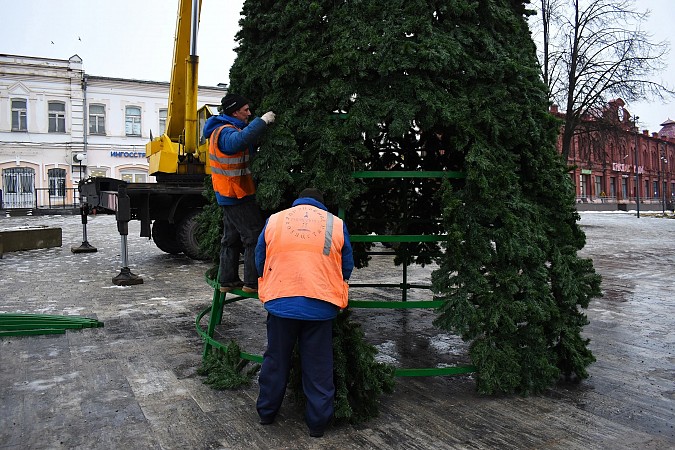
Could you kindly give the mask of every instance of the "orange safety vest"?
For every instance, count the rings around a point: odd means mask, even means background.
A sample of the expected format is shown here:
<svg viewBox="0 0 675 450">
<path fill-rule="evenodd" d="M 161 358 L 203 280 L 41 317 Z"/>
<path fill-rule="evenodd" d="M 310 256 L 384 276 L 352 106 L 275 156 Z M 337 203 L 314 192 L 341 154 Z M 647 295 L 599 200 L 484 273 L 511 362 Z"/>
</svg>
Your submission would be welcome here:
<svg viewBox="0 0 675 450">
<path fill-rule="evenodd" d="M 229 123 L 214 130 L 209 140 L 209 156 L 213 187 L 216 192 L 225 197 L 235 197 L 239 199 L 251 195 L 255 194 L 255 187 L 250 168 L 250 160 L 248 147 L 244 150 L 231 155 L 223 153 L 218 147 L 218 138 L 223 128 L 228 127 L 234 128 L 239 131 L 242 131 Z"/>
<path fill-rule="evenodd" d="M 343 221 L 330 213 L 312 205 L 302 204 L 272 215 L 269 219 L 265 230 L 266 254 L 263 276 L 259 278 L 259 299 L 263 302 L 284 297 L 302 296 L 326 301 L 336 305 L 342 309 L 346 307 L 348 302 L 348 285 L 344 280 L 342 274 L 342 249 L 344 241 Z"/>
</svg>

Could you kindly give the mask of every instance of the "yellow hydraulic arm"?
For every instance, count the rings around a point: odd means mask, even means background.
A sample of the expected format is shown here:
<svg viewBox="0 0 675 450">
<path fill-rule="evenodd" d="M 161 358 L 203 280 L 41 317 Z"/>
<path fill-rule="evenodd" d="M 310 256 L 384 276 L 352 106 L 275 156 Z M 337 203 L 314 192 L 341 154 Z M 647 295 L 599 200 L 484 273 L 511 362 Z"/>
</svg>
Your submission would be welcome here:
<svg viewBox="0 0 675 450">
<path fill-rule="evenodd" d="M 197 110 L 198 86 L 198 69 L 197 38 L 201 5 L 201 0 L 179 0 L 170 88 L 167 120 L 165 133 L 146 145 L 146 156 L 149 162 L 149 171 L 150 175 L 165 174 L 202 174 L 208 172 L 205 144 L 200 149 Z"/>
</svg>

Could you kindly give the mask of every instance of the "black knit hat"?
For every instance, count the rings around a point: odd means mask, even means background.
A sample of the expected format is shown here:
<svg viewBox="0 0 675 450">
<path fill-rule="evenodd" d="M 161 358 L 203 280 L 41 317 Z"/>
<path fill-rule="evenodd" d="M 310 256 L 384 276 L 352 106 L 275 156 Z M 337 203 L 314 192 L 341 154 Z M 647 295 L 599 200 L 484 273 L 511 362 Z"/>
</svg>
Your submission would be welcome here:
<svg viewBox="0 0 675 450">
<path fill-rule="evenodd" d="M 305 188 L 304 190 L 300 192 L 298 198 L 311 198 L 318 201 L 323 204 L 324 204 L 324 199 L 322 193 L 318 190 L 314 188 Z"/>
<path fill-rule="evenodd" d="M 221 112 L 227 115 L 230 115 L 244 106 L 250 103 L 249 100 L 242 96 L 235 94 L 231 94 L 229 93 L 221 99 Z"/>
</svg>

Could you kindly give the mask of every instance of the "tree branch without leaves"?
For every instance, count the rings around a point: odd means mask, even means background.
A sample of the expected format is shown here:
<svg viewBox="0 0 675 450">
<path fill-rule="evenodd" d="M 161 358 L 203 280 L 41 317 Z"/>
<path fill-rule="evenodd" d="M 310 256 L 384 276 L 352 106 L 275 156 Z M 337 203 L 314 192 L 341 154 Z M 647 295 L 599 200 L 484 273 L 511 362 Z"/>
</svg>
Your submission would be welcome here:
<svg viewBox="0 0 675 450">
<path fill-rule="evenodd" d="M 669 50 L 668 42 L 652 42 L 650 34 L 639 28 L 649 15 L 649 11 L 642 12 L 635 10 L 635 0 L 540 0 L 537 5 L 539 18 L 531 23 L 532 31 L 539 43 L 539 57 L 543 80 L 548 87 L 549 99 L 552 103 L 564 106 L 565 116 L 562 140 L 562 157 L 568 159 L 575 131 L 587 118 L 600 129 L 608 126 L 602 112 L 612 98 L 621 97 L 626 102 L 675 96 L 675 92 L 671 88 L 653 80 L 653 76 L 666 68 L 663 61 Z"/>
</svg>

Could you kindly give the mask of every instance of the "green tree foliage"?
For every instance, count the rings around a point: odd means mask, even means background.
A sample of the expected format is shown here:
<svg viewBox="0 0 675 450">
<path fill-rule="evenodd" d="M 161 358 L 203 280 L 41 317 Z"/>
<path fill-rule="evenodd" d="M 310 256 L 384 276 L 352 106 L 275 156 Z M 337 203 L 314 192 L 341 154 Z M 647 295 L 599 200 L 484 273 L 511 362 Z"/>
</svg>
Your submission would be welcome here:
<svg viewBox="0 0 675 450">
<path fill-rule="evenodd" d="M 205 275 L 208 279 L 218 280 L 218 276 L 221 241 L 223 231 L 222 212 L 221 207 L 218 205 L 210 176 L 206 176 L 204 180 L 204 187 L 203 196 L 208 200 L 197 219 L 198 223 L 197 233 L 199 237 L 199 244 L 201 253 L 208 256 L 212 262 L 212 266 L 207 271 Z"/>
<path fill-rule="evenodd" d="M 245 370 L 249 365 L 249 361 L 245 360 L 240 357 L 240 346 L 234 341 L 230 341 L 225 350 L 213 349 L 204 359 L 201 366 L 197 371 L 198 375 L 206 376 L 204 383 L 209 385 L 213 388 L 218 390 L 235 389 L 244 386 L 248 386 L 261 367 L 259 364 L 253 364 Z"/>
<path fill-rule="evenodd" d="M 338 315 L 333 328 L 333 338 L 335 373 L 334 379 L 336 388 L 335 405 L 335 419 L 346 421 L 350 423 L 361 423 L 378 416 L 379 412 L 379 403 L 381 395 L 392 393 L 395 385 L 394 376 L 394 368 L 384 363 L 377 363 L 374 358 L 378 350 L 367 342 L 359 324 L 351 320 L 349 310 L 345 310 Z"/>
<path fill-rule="evenodd" d="M 572 185 L 554 146 L 559 124 L 549 115 L 545 85 L 539 80 L 535 46 L 528 31 L 525 0 L 395 0 L 293 1 L 247 0 L 244 4 L 237 59 L 230 73 L 231 90 L 249 97 L 258 113 L 274 109 L 278 119 L 265 137 L 253 167 L 258 179 L 258 199 L 266 209 L 284 208 L 301 188 L 312 185 L 326 192 L 328 207 L 345 207 L 351 234 L 388 231 L 399 233 L 448 233 L 449 239 L 440 257 L 435 243 L 412 246 L 413 260 L 423 264 L 437 258 L 440 267 L 433 273 L 434 294 L 447 301 L 434 323 L 471 341 L 471 360 L 479 369 L 479 392 L 539 392 L 565 374 L 583 378 L 593 357 L 580 333 L 587 320 L 581 311 L 600 291 L 600 279 L 590 262 L 576 256 L 586 238 L 577 224 Z M 462 183 L 412 182 L 407 186 L 363 183 L 352 178 L 353 170 L 462 170 L 467 174 Z M 365 265 L 368 258 L 361 254 L 357 263 Z"/>
<path fill-rule="evenodd" d="M 376 348 L 368 343 L 359 324 L 350 319 L 350 311 L 347 309 L 342 311 L 334 322 L 333 332 L 334 380 L 336 388 L 334 417 L 339 422 L 357 424 L 365 422 L 379 415 L 379 408 L 381 395 L 392 393 L 395 385 L 394 368 L 384 363 L 376 362 L 374 358 L 377 352 Z M 302 374 L 299 355 L 295 350 L 294 355 L 293 367 L 289 381 L 289 386 L 294 393 L 299 405 L 303 405 L 305 400 L 302 388 Z"/>
</svg>

